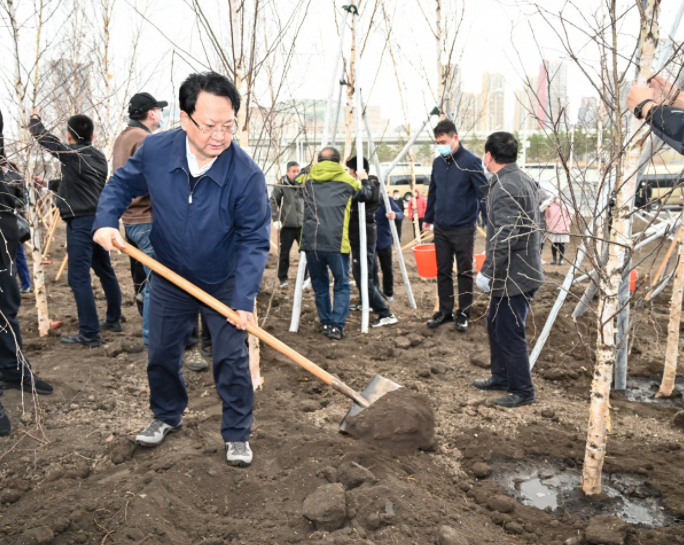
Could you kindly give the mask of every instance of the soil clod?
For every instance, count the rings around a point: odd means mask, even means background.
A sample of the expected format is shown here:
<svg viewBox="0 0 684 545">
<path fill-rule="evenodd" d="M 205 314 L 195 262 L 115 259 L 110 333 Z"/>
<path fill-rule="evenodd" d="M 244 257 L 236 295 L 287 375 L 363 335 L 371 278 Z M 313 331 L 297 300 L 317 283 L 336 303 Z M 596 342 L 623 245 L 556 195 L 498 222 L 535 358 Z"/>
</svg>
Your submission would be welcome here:
<svg viewBox="0 0 684 545">
<path fill-rule="evenodd" d="M 444 525 L 439 528 L 438 533 L 438 541 L 439 545 L 469 545 L 468 540 L 464 537 L 454 528 L 449 526 Z"/>
<path fill-rule="evenodd" d="M 404 387 L 386 394 L 356 416 L 347 418 L 347 432 L 375 446 L 399 452 L 408 452 L 427 447 L 431 444 L 434 434 L 435 423 L 433 410 L 429 400 L 425 395 L 413 392 Z"/>
<path fill-rule="evenodd" d="M 593 545 L 623 545 L 626 537 L 628 525 L 618 517 L 613 515 L 602 515 L 591 519 L 586 530 L 586 538 L 587 542 Z"/>
<path fill-rule="evenodd" d="M 303 514 L 309 520 L 315 523 L 317 529 L 323 531 L 333 531 L 342 527 L 346 519 L 346 511 L 345 492 L 343 486 L 339 483 L 323 485 L 306 498 L 303 504 Z"/>
</svg>

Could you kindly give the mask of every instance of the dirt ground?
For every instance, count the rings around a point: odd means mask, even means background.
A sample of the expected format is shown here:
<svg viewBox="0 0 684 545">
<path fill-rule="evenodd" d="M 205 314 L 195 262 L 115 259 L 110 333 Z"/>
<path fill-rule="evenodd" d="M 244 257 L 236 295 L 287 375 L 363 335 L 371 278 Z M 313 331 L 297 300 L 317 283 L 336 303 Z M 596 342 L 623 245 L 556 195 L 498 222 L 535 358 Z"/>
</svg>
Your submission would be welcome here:
<svg viewBox="0 0 684 545">
<path fill-rule="evenodd" d="M 484 325 L 487 297 L 478 294 L 469 331 L 463 335 L 447 325 L 432 331 L 424 325 L 434 309 L 435 283 L 417 278 L 410 250 L 406 254 L 419 310 L 411 311 L 401 285 L 393 308 L 400 324 L 360 334 L 360 313 L 351 314 L 345 340 L 333 343 L 320 334 L 312 292 L 305 292 L 300 332 L 288 333 L 294 281 L 287 290 L 276 289 L 275 256 L 271 256 L 258 302 L 262 323 L 267 330 L 360 391 L 376 372 L 431 398 L 436 414 L 437 445 L 429 451 L 398 455 L 339 434 L 337 428 L 350 403 L 267 346 L 260 351 L 264 386 L 256 395 L 252 447 L 256 456 L 250 469 L 227 467 L 220 433 L 220 405 L 210 373 L 185 372 L 190 398 L 182 432 L 171 436 L 157 449 L 134 448 L 132 440 L 149 421 L 146 357 L 140 338 L 141 321 L 134 303 L 126 255 L 112 256 L 124 291 L 125 332 L 103 334 L 107 345 L 93 350 L 60 345 L 58 336 L 38 337 L 32 295 L 25 296 L 21 313 L 26 354 L 40 375 L 54 384 L 55 394 L 34 399 L 15 390 L 5 391 L 1 399 L 15 427 L 11 436 L 0 439 L 0 544 L 219 544 L 280 545 L 288 543 L 464 545 L 534 543 L 559 545 L 589 543 L 659 545 L 684 544 L 684 430 L 671 423 L 677 409 L 632 402 L 615 393 L 604 478 L 620 472 L 639 477 L 659 495 L 669 522 L 664 528 L 624 527 L 598 515 L 610 515 L 610 505 L 583 500 L 588 509 L 579 514 L 562 508 L 551 513 L 508 500 L 496 477 L 500 462 L 552 462 L 568 468 L 582 467 L 592 367 L 593 318 L 590 312 L 576 324 L 570 317 L 575 301 L 567 302 L 533 374 L 539 403 L 513 411 L 500 409 L 491 403 L 497 394 L 483 394 L 470 386 L 472 379 L 488 376 L 488 342 Z M 667 289 L 647 311 L 642 311 L 630 362 L 630 375 L 657 376 L 662 372 L 669 300 Z M 51 319 L 64 321 L 59 334 L 72 334 L 77 328 L 75 304 L 65 278 L 54 280 L 64 253 L 64 228 L 60 228 L 46 271 Z M 547 282 L 534 300 L 528 327 L 532 345 L 541 330 L 567 267 L 546 266 Z M 98 303 L 103 313 L 103 297 L 98 283 Z M 543 257 L 551 261 L 548 246 Z"/>
</svg>

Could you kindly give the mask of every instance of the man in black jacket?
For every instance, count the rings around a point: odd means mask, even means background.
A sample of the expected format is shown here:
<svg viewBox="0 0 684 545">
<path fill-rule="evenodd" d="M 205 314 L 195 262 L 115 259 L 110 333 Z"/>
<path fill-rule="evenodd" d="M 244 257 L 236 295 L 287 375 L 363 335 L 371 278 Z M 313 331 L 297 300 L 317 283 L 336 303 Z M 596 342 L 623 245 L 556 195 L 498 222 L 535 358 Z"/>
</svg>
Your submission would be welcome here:
<svg viewBox="0 0 684 545">
<path fill-rule="evenodd" d="M 437 258 L 439 310 L 427 323 L 428 327 L 435 328 L 455 319 L 457 331 L 466 332 L 473 298 L 473 277 L 472 266 L 477 217 L 480 211 L 486 220 L 483 189 L 488 184 L 483 172 L 481 160 L 463 146 L 460 141 L 454 123 L 448 119 L 438 122 L 434 130 L 435 140 L 440 156 L 434 159 L 429 190 L 427 207 L 424 219 L 423 230 L 428 230 L 432 224 Z M 454 304 L 453 265 L 455 257 L 458 274 L 458 307 L 454 317 Z"/>
<path fill-rule="evenodd" d="M 4 154 L 4 141 L 2 137 L 3 125 L 1 113 L 0 116 L 0 395 L 3 388 L 21 388 L 31 393 L 33 384 L 38 394 L 50 394 L 53 390 L 51 385 L 32 374 L 28 361 L 21 355 L 22 341 L 20 328 L 17 316 L 21 302 L 19 287 L 15 279 L 16 255 L 19 239 L 16 215 L 17 208 L 23 206 L 23 186 L 19 188 L 4 172 L 7 161 Z M 11 423 L 0 403 L 0 436 L 7 435 L 11 432 Z"/>
<path fill-rule="evenodd" d="M 118 282 L 110 261 L 109 253 L 93 241 L 91 233 L 99 198 L 107 179 L 108 167 L 104 154 L 92 146 L 94 127 L 92 120 L 84 115 L 74 115 L 67 122 L 67 145 L 45 129 L 38 111 L 34 108 L 29 126 L 31 133 L 46 150 L 61 162 L 61 178 L 47 182 L 41 178 L 36 179 L 57 193 L 57 205 L 67 228 L 68 280 L 76 301 L 79 324 L 79 334 L 62 338 L 61 342 L 67 344 L 80 344 L 90 348 L 102 345 L 101 329 L 121 330 L 121 294 Z M 92 288 L 90 272 L 91 267 L 100 279 L 107 300 L 107 312 L 105 321 L 99 322 Z"/>
<path fill-rule="evenodd" d="M 639 119 L 643 119 L 649 124 L 656 135 L 680 154 L 684 154 L 684 95 L 670 83 L 660 76 L 655 76 L 649 83 L 649 88 L 634 85 L 627 96 L 627 107 Z"/>
<path fill-rule="evenodd" d="M 378 319 L 371 323 L 371 327 L 379 327 L 396 324 L 398 320 L 388 307 L 373 279 L 373 273 L 375 262 L 377 235 L 377 229 L 375 215 L 380 206 L 380 185 L 376 176 L 368 176 L 368 182 L 372 189 L 372 197 L 365 202 L 366 251 L 368 296 L 370 307 L 378 315 Z M 361 262 L 363 258 L 360 254 L 360 227 L 358 207 L 358 202 L 352 202 L 349 231 L 352 259 L 352 271 L 355 282 L 361 293 Z M 351 176 L 358 179 L 356 170 L 357 164 L 357 158 L 353 157 L 346 162 L 346 166 Z M 364 172 L 368 172 L 369 164 L 367 159 L 363 157 L 363 166 Z M 352 305 L 350 310 L 361 310 L 361 305 L 356 306 Z"/>
</svg>

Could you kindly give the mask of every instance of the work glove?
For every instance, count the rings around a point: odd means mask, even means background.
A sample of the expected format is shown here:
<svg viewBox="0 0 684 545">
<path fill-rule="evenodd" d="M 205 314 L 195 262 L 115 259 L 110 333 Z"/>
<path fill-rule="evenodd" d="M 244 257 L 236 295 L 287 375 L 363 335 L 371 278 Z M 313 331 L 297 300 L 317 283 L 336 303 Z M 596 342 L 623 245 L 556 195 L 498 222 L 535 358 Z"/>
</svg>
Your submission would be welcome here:
<svg viewBox="0 0 684 545">
<path fill-rule="evenodd" d="M 282 222 L 280 221 L 274 221 L 272 225 L 274 230 L 280 230 L 282 226 Z"/>
<path fill-rule="evenodd" d="M 478 273 L 476 279 L 476 286 L 483 292 L 488 294 L 491 290 L 491 279 L 485 276 L 481 273 Z"/>
</svg>

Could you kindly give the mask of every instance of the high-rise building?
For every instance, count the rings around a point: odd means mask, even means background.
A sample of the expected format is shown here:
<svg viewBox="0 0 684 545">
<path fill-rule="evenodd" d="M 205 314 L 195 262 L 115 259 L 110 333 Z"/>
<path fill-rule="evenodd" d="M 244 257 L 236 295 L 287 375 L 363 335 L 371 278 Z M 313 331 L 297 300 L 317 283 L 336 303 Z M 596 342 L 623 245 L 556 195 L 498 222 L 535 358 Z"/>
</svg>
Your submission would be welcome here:
<svg viewBox="0 0 684 545">
<path fill-rule="evenodd" d="M 568 122 L 567 108 L 568 104 L 567 81 L 567 66 L 561 62 L 544 60 L 540 66 L 538 82 L 539 90 L 538 95 L 539 103 L 537 109 L 537 116 L 540 126 L 545 127 L 550 127 L 554 125 L 566 126 Z"/>
<path fill-rule="evenodd" d="M 504 129 L 504 104 L 505 80 L 503 74 L 492 74 L 485 72 L 482 79 L 481 109 L 483 114 L 480 116 L 479 131 L 491 132 Z"/>
<path fill-rule="evenodd" d="M 515 90 L 514 117 L 514 121 L 513 130 L 517 131 L 524 130 L 528 131 L 537 130 L 539 126 L 537 119 L 537 113 L 539 100 L 538 97 L 538 77 L 526 76 L 524 80 L 524 88 Z"/>
<path fill-rule="evenodd" d="M 598 122 L 598 101 L 596 97 L 583 97 L 581 100 L 580 107 L 578 111 L 578 124 L 586 129 L 596 129 Z"/>
<path fill-rule="evenodd" d="M 480 95 L 472 93 L 461 93 L 457 111 L 456 120 L 457 129 L 463 133 L 479 130 L 479 125 L 482 115 Z"/>
</svg>

